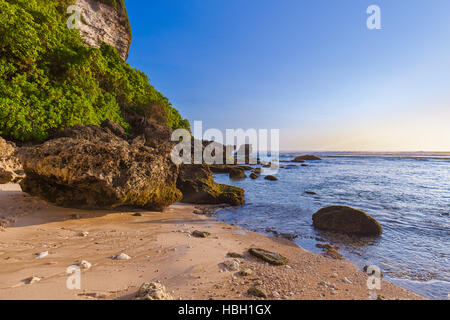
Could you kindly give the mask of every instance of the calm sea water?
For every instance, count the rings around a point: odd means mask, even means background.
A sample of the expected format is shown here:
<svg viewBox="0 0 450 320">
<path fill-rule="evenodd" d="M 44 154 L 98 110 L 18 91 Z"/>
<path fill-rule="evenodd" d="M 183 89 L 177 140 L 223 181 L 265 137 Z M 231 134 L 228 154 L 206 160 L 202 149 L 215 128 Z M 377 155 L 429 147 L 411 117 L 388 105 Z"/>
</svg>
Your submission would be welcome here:
<svg viewBox="0 0 450 320">
<path fill-rule="evenodd" d="M 227 175 L 215 174 L 215 181 L 241 187 L 246 190 L 246 204 L 242 207 L 222 210 L 217 213 L 219 219 L 242 226 L 248 229 L 265 233 L 267 227 L 282 233 L 289 233 L 298 236 L 295 240 L 301 247 L 316 253 L 322 252 L 315 246 L 322 239 L 341 247 L 340 252 L 348 259 L 361 268 L 365 265 L 377 265 L 385 275 L 385 279 L 432 299 L 447 299 L 450 292 L 450 216 L 444 214 L 450 212 L 450 157 L 440 154 L 435 157 L 419 154 L 395 156 L 395 154 L 366 156 L 361 154 L 343 153 L 345 154 L 320 154 L 324 161 L 306 162 L 310 166 L 291 169 L 280 169 L 276 175 L 280 181 L 266 181 L 261 177 L 256 180 L 247 179 L 239 181 L 231 181 Z M 367 238 L 357 241 L 346 239 L 335 234 L 317 231 L 312 226 L 312 214 L 322 207 L 331 205 L 347 205 L 363 210 L 381 223 L 384 231 L 381 237 L 375 239 Z M 280 160 L 291 160 L 294 154 L 281 155 Z M 304 191 L 313 191 L 318 195 L 308 195 Z"/>
</svg>

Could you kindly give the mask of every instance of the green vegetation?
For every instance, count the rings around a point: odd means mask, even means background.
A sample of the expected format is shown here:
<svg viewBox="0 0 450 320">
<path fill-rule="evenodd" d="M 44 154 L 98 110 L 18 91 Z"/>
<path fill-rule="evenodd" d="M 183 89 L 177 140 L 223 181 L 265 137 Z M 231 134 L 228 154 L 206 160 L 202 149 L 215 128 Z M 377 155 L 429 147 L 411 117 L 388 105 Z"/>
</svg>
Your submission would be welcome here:
<svg viewBox="0 0 450 320">
<path fill-rule="evenodd" d="M 63 14 L 71 0 L 0 0 L 0 136 L 19 141 L 41 141 L 46 139 L 52 132 L 78 124 L 99 124 L 106 119 L 111 119 L 129 130 L 129 125 L 126 121 L 126 114 L 135 112 L 152 118 L 152 110 L 163 109 L 163 118 L 158 111 L 160 122 L 164 120 L 172 128 L 189 128 L 189 122 L 182 119 L 177 110 L 173 108 L 169 100 L 154 88 L 145 74 L 131 67 L 121 59 L 115 48 L 105 44 L 100 49 L 83 46 L 78 30 L 69 30 L 66 26 L 67 15 Z M 123 7 L 123 1 L 114 1 L 100 0 Z"/>
</svg>

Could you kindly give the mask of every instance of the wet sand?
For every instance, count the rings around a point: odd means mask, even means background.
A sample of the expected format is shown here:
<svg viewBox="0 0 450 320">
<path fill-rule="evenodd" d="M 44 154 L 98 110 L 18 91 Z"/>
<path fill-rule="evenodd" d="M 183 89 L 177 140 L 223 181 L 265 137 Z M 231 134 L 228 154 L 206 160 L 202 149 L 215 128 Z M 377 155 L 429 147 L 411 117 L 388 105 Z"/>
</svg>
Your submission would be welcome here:
<svg viewBox="0 0 450 320">
<path fill-rule="evenodd" d="M 0 217 L 10 225 L 0 231 L 0 299 L 133 299 L 141 283 L 160 281 L 176 299 L 261 299 L 247 295 L 247 289 L 258 284 L 267 291 L 270 299 L 369 299 L 380 295 L 385 299 L 421 299 L 421 297 L 388 282 L 382 281 L 381 290 L 372 290 L 376 294 L 371 296 L 367 284 L 367 275 L 345 260 L 337 260 L 308 252 L 298 247 L 294 242 L 247 231 L 239 227 L 228 225 L 213 218 L 194 214 L 195 205 L 173 204 L 162 213 L 139 211 L 127 212 L 113 211 L 91 211 L 61 208 L 22 193 L 18 185 L 0 185 Z M 278 252 L 289 259 L 289 266 L 272 266 L 247 254 L 247 249 L 255 247 Z M 81 273 L 81 290 L 68 290 L 66 283 L 70 275 L 66 273 L 67 267 L 78 264 L 83 260 L 89 261 L 93 267 Z M 239 276 L 236 271 L 222 270 L 221 263 L 225 261 L 229 252 L 244 254 L 244 258 L 237 259 L 241 269 L 253 269 L 251 276 Z M 190 236 L 193 230 L 206 231 L 212 234 L 207 238 L 197 238 Z M 123 261 L 112 260 L 111 256 L 126 252 L 132 259 Z M 27 284 L 27 278 L 34 277 L 41 278 L 38 282 Z M 36 260 L 36 254 L 48 251 L 48 256 Z M 87 236 L 82 236 L 81 232 L 88 232 Z"/>
</svg>

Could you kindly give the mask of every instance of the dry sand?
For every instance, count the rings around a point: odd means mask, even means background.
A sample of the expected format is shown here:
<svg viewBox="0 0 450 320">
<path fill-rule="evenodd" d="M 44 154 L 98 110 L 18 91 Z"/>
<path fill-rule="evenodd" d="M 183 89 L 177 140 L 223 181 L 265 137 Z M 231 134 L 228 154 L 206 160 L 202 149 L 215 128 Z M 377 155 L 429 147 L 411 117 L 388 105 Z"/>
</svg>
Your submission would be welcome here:
<svg viewBox="0 0 450 320">
<path fill-rule="evenodd" d="M 333 259 L 308 252 L 298 247 L 294 242 L 247 231 L 238 227 L 228 225 L 209 217 L 193 214 L 194 206 L 181 204 L 172 205 L 163 213 L 139 211 L 143 216 L 133 216 L 137 212 L 89 211 L 60 208 L 22 193 L 18 185 L 0 185 L 0 218 L 6 218 L 10 223 L 9 227 L 0 232 L 0 299 L 132 299 L 142 282 L 161 281 L 176 299 L 257 299 L 247 295 L 247 290 L 255 284 L 262 286 L 269 294 L 269 299 L 370 299 L 370 292 L 366 286 L 367 276 L 348 261 Z M 243 277 L 234 272 L 222 270 L 220 264 L 226 260 L 228 252 L 245 253 L 251 246 L 278 252 L 289 259 L 289 266 L 271 266 L 246 254 L 239 261 L 241 268 L 254 270 L 252 275 Z M 93 265 L 89 270 L 81 272 L 81 290 L 68 290 L 66 283 L 69 276 L 66 272 L 67 267 L 80 263 L 84 259 Z M 381 290 L 374 291 L 386 299 L 421 299 L 421 297 L 383 280 Z M 195 230 L 206 231 L 212 234 L 207 238 L 193 238 L 190 233 Z M 119 261 L 110 258 L 123 252 L 130 256 L 131 260 Z M 27 278 L 34 277 L 41 278 L 38 282 L 27 284 Z M 41 259 L 36 259 L 36 254 L 47 251 L 49 255 Z M 87 237 L 80 236 L 81 232 L 88 232 Z"/>
</svg>

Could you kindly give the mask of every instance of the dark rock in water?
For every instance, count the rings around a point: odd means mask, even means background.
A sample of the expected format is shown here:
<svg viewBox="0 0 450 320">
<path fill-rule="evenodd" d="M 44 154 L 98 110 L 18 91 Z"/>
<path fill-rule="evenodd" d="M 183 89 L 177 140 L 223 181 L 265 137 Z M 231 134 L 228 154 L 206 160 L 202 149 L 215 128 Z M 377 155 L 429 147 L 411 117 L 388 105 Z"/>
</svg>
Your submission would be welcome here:
<svg viewBox="0 0 450 320">
<path fill-rule="evenodd" d="M 332 206 L 321 209 L 312 216 L 314 227 L 323 230 L 338 232 L 352 235 L 369 236 L 379 236 L 382 232 L 382 227 L 376 220 L 362 211 L 350 207 L 342 206 Z"/>
<path fill-rule="evenodd" d="M 253 170 L 253 167 L 249 166 L 238 166 L 235 168 L 241 169 L 245 171 L 249 171 Z"/>
<path fill-rule="evenodd" d="M 343 257 L 332 244 L 316 244 L 316 247 L 323 249 L 325 251 L 323 255 L 335 259 L 339 260 L 343 259 Z"/>
<path fill-rule="evenodd" d="M 302 167 L 308 167 L 310 165 L 306 164 L 301 164 Z"/>
<path fill-rule="evenodd" d="M 13 183 L 17 183 L 21 181 L 24 177 L 24 172 L 19 160 L 16 156 L 17 151 L 16 147 L 14 143 L 5 141 L 4 139 L 0 137 L 0 184 Z"/>
<path fill-rule="evenodd" d="M 376 273 L 377 273 L 373 267 L 372 269 L 371 267 L 367 265 L 363 267 L 363 270 L 366 274 L 371 275 L 375 275 L 376 277 Z M 384 276 L 384 274 L 380 269 L 380 273 L 379 276 L 382 277 Z M 371 268 L 371 269 L 369 273 L 369 268 Z"/>
<path fill-rule="evenodd" d="M 250 174 L 250 178 L 253 179 L 257 179 L 259 176 L 259 174 L 255 172 L 253 172 Z"/>
<path fill-rule="evenodd" d="M 441 213 L 440 216 L 450 216 L 450 213 L 446 212 L 448 213 Z"/>
<path fill-rule="evenodd" d="M 266 180 L 275 181 L 280 180 L 276 177 L 271 175 L 266 175 L 264 179 Z"/>
<path fill-rule="evenodd" d="M 297 237 L 298 239 L 298 235 L 287 233 L 279 233 L 278 236 L 280 238 L 286 239 L 292 241 L 294 241 Z"/>
<path fill-rule="evenodd" d="M 301 155 L 303 156 L 298 156 L 294 158 L 295 159 L 291 161 L 294 162 L 298 162 L 311 161 L 315 161 L 322 160 L 322 159 L 316 156 L 312 155 Z"/>
<path fill-rule="evenodd" d="M 228 174 L 233 170 L 242 170 L 246 171 L 253 170 L 253 168 L 249 166 L 244 166 L 228 165 L 224 164 L 220 165 L 216 164 L 215 165 L 211 165 L 209 166 L 210 170 L 214 173 L 221 174 L 229 173 Z"/>
<path fill-rule="evenodd" d="M 160 210 L 181 199 L 181 193 L 176 187 L 176 178 L 179 170 L 172 162 L 170 157 L 171 145 L 168 141 L 157 148 L 148 147 L 141 142 L 131 143 L 114 134 L 109 128 L 102 128 L 95 126 L 84 126 L 78 125 L 58 133 L 56 138 L 48 141 L 41 145 L 23 148 L 18 153 L 27 177 L 21 182 L 22 191 L 43 198 L 60 206 L 88 208 L 113 208 L 126 205 L 154 210 Z"/>
<path fill-rule="evenodd" d="M 261 174 L 262 172 L 262 168 L 255 168 L 253 172 L 258 173 L 256 174 Z"/>
<path fill-rule="evenodd" d="M 306 194 L 311 195 L 315 195 L 318 193 L 311 191 L 305 191 Z"/>
<path fill-rule="evenodd" d="M 240 188 L 216 183 L 213 179 L 212 173 L 207 165 L 181 165 L 177 183 L 178 190 L 179 188 L 183 194 L 182 202 L 188 203 L 205 204 L 228 204 L 234 206 L 242 205 L 245 201 L 244 196 L 245 191 Z"/>
<path fill-rule="evenodd" d="M 267 298 L 268 296 L 267 291 L 266 293 L 265 289 L 259 286 L 256 286 L 249 288 L 247 292 L 250 295 L 257 297 L 263 298 Z"/>
<path fill-rule="evenodd" d="M 230 170 L 229 175 L 230 179 L 238 180 L 239 179 L 245 179 L 247 177 L 244 171 L 244 170 L 238 168 L 234 168 Z"/>
<path fill-rule="evenodd" d="M 210 234 L 209 232 L 200 231 L 196 230 L 197 231 L 192 232 L 192 236 L 199 238 L 206 238 L 211 235 Z"/>
<path fill-rule="evenodd" d="M 263 249 L 254 248 L 250 248 L 248 252 L 252 255 L 265 261 L 273 265 L 285 265 L 288 263 L 288 259 L 278 253 L 272 252 L 267 251 Z"/>
</svg>

